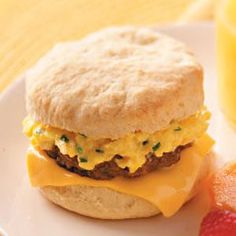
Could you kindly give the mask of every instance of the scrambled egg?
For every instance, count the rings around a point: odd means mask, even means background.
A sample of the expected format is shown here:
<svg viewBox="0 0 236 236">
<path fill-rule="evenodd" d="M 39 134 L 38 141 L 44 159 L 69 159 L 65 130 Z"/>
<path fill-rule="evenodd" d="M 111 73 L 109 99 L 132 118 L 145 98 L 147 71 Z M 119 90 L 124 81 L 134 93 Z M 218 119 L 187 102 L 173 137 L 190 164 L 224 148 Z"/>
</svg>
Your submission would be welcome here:
<svg viewBox="0 0 236 236">
<path fill-rule="evenodd" d="M 150 134 L 149 133 L 137 132 L 129 134 L 122 138 L 116 140 L 104 139 L 94 139 L 78 133 L 74 133 L 45 125 L 35 121 L 30 117 L 26 117 L 23 122 L 24 132 L 30 139 L 31 143 L 36 149 L 43 150 L 51 150 L 55 144 L 62 154 L 66 154 L 71 157 L 78 156 L 79 167 L 89 170 L 93 169 L 98 164 L 105 161 L 110 161 L 116 154 L 125 157 L 121 159 L 115 159 L 116 163 L 122 168 L 128 167 L 131 173 L 135 172 L 135 171 L 146 162 L 145 155 L 153 151 L 157 157 L 161 157 L 164 153 L 174 151 L 176 147 L 192 142 L 201 136 L 206 130 L 208 126 L 207 122 L 210 117 L 210 113 L 204 110 L 203 110 L 188 118 L 180 121 L 173 121 L 166 129 Z"/>
</svg>

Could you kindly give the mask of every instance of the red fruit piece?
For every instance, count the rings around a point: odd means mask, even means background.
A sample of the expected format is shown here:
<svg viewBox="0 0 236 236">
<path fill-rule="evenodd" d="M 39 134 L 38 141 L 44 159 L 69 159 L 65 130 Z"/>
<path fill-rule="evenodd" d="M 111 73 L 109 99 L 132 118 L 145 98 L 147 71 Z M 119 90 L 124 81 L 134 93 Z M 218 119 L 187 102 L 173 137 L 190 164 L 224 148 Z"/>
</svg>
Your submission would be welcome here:
<svg viewBox="0 0 236 236">
<path fill-rule="evenodd" d="M 236 213 L 230 211 L 224 210 L 216 210 L 209 212 L 204 218 L 201 224 L 200 232 L 199 236 L 236 236 Z"/>
<path fill-rule="evenodd" d="M 236 163 L 232 163 L 221 169 L 215 174 L 213 181 L 213 203 L 214 203 L 216 207 L 223 209 L 234 211 L 236 212 Z"/>
</svg>

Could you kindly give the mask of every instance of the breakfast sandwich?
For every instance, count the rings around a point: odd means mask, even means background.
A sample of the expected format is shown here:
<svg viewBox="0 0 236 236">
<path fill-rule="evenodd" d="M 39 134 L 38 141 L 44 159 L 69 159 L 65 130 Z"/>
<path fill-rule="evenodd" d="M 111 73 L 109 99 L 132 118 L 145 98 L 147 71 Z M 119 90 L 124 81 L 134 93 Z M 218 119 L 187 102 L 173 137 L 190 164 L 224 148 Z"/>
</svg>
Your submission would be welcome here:
<svg viewBox="0 0 236 236">
<path fill-rule="evenodd" d="M 57 45 L 26 72 L 26 97 L 27 117 L 23 120 L 24 131 L 31 143 L 27 156 L 28 173 L 32 186 L 40 188 L 44 196 L 54 203 L 76 213 L 102 219 L 119 219 L 147 217 L 161 213 L 167 217 L 174 215 L 184 204 L 196 194 L 207 174 L 209 153 L 214 141 L 206 134 L 210 114 L 204 106 L 203 81 L 203 70 L 191 51 L 182 43 L 151 28 L 127 26 L 104 29 L 76 42 L 66 42 Z"/>
</svg>

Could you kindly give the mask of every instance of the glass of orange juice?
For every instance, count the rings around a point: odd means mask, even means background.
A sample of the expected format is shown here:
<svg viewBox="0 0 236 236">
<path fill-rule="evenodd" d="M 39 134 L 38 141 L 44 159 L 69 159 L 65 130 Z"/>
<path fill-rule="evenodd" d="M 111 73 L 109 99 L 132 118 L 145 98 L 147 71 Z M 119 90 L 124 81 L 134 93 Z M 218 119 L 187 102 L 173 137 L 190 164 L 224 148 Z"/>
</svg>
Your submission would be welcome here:
<svg viewBox="0 0 236 236">
<path fill-rule="evenodd" d="M 218 81 L 219 92 L 220 98 L 220 102 L 223 112 L 230 122 L 236 127 L 236 0 L 222 0 L 218 2 L 216 13 L 216 47 L 217 59 Z"/>
</svg>

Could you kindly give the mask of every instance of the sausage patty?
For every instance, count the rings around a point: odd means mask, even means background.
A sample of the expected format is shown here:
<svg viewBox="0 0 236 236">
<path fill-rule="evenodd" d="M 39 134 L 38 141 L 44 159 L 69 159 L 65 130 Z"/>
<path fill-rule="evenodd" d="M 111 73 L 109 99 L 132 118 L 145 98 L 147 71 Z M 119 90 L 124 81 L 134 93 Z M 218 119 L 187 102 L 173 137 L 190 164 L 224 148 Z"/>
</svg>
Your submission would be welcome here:
<svg viewBox="0 0 236 236">
<path fill-rule="evenodd" d="M 129 168 L 127 167 L 123 169 L 116 164 L 115 159 L 119 159 L 124 158 L 119 155 L 115 155 L 110 161 L 106 161 L 98 164 L 91 170 L 87 170 L 80 167 L 78 161 L 77 156 L 71 158 L 67 155 L 62 154 L 56 145 L 52 150 L 45 150 L 48 156 L 54 159 L 58 165 L 74 173 L 91 178 L 96 179 L 102 180 L 111 179 L 118 176 L 128 177 L 130 178 L 142 176 L 146 174 L 159 168 L 168 167 L 176 163 L 180 160 L 180 154 L 182 150 L 186 148 L 191 146 L 191 143 L 183 146 L 179 146 L 172 152 L 163 153 L 163 157 L 156 157 L 154 153 L 148 153 L 146 156 L 146 162 L 133 173 L 129 173 Z"/>
</svg>

